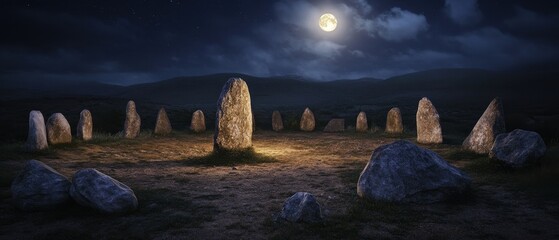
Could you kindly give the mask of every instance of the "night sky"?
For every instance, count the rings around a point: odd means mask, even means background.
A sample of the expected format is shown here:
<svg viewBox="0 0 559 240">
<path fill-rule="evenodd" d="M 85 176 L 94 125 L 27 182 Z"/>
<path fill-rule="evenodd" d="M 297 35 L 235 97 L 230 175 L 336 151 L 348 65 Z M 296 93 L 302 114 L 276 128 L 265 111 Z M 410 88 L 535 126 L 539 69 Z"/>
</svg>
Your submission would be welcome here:
<svg viewBox="0 0 559 240">
<path fill-rule="evenodd" d="M 400 74 L 436 68 L 459 67 L 483 68 L 491 70 L 530 69 L 539 66 L 556 66 L 559 56 L 559 12 L 553 1 L 505 1 L 447 0 L 433 1 L 359 0 L 337 1 L 287 0 L 271 1 L 225 0 L 183 1 L 179 0 L 97 1 L 82 0 L 62 1 L 2 1 L 0 7 L 0 82 L 65 81 L 96 81 L 125 85 L 163 80 L 172 77 L 231 72 L 262 76 L 294 75 L 317 80 L 348 79 L 366 77 L 384 78 Z M 333 13 L 338 19 L 338 28 L 332 32 L 321 31 L 317 20 L 325 12 Z"/>
</svg>

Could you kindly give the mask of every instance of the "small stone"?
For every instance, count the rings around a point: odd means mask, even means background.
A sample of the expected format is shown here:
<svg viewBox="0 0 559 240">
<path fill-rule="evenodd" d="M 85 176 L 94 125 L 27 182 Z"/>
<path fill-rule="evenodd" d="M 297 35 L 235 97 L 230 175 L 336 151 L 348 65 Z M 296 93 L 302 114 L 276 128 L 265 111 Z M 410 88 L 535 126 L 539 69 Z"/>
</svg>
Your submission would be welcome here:
<svg viewBox="0 0 559 240">
<path fill-rule="evenodd" d="M 70 197 L 68 193 L 71 183 L 67 178 L 42 162 L 35 160 L 29 160 L 22 172 L 13 180 L 11 187 L 12 198 L 15 205 L 19 210 L 30 211 L 50 209 L 58 207 L 70 201 Z"/>
<path fill-rule="evenodd" d="M 123 134 L 124 138 L 132 139 L 137 137 L 139 135 L 140 131 L 141 123 L 141 119 L 139 115 L 136 110 L 136 107 L 134 101 L 130 100 L 127 104 L 126 111 L 126 117 L 124 125 L 124 129 Z"/>
<path fill-rule="evenodd" d="M 331 119 L 325 127 L 323 131 L 326 132 L 344 132 L 345 128 L 345 120 L 343 119 Z"/>
<path fill-rule="evenodd" d="M 232 78 L 227 81 L 223 88 L 217 103 L 216 124 L 214 135 L 214 150 L 245 150 L 252 147 L 253 119 L 249 89 L 245 81 L 240 78 Z"/>
<path fill-rule="evenodd" d="M 356 121 L 356 132 L 359 132 L 364 133 L 368 131 L 368 123 L 367 116 L 365 112 L 361 111 L 358 115 Z"/>
<path fill-rule="evenodd" d="M 172 127 L 170 121 L 166 112 L 164 108 L 162 106 L 159 111 L 157 116 L 156 123 L 154 130 L 154 134 L 163 135 L 170 134 L 172 131 Z"/>
<path fill-rule="evenodd" d="M 314 131 L 315 127 L 315 120 L 313 112 L 308 108 L 306 108 L 303 113 L 300 122 L 300 130 L 303 131 L 309 132 Z"/>
<path fill-rule="evenodd" d="M 511 167 L 517 168 L 526 166 L 530 164 L 535 163 L 544 156 L 547 149 L 545 143 L 539 134 L 535 132 L 517 129 L 509 133 L 504 133 L 497 135 L 496 139 L 489 154 L 491 158 L 496 159 Z"/>
<path fill-rule="evenodd" d="M 443 142 L 443 138 L 442 131 L 439 119 L 439 115 L 436 109 L 432 103 L 428 98 L 424 97 L 419 102 L 418 108 L 416 116 L 417 132 L 417 142 L 424 144 L 439 144 Z"/>
<path fill-rule="evenodd" d="M 307 192 L 297 192 L 285 201 L 282 209 L 278 217 L 281 219 L 291 222 L 299 222 L 312 223 L 321 222 L 323 219 L 320 204 L 318 203 L 313 195 Z"/>
<path fill-rule="evenodd" d="M 47 121 L 46 127 L 47 129 L 47 136 L 49 144 L 56 144 L 71 143 L 72 140 L 71 129 L 70 125 L 62 113 L 56 113 L 51 115 Z"/>
<path fill-rule="evenodd" d="M 195 133 L 200 133 L 206 131 L 206 126 L 204 113 L 200 110 L 197 110 L 193 113 L 191 121 L 190 130 L 194 132 Z"/>
<path fill-rule="evenodd" d="M 273 111 L 272 116 L 272 127 L 273 131 L 274 131 L 278 132 L 283 130 L 284 128 L 282 117 L 279 111 Z"/>
<path fill-rule="evenodd" d="M 492 147 L 496 136 L 502 133 L 506 132 L 503 109 L 502 104 L 499 98 L 495 98 L 489 105 L 474 127 L 472 131 L 462 144 L 463 148 L 480 154 L 488 154 Z"/>
<path fill-rule="evenodd" d="M 29 115 L 29 127 L 27 140 L 24 148 L 29 151 L 35 151 L 42 150 L 48 148 L 47 134 L 45 122 L 42 113 L 39 111 L 31 111 Z"/>
<path fill-rule="evenodd" d="M 386 127 L 385 131 L 388 133 L 393 134 L 398 134 L 403 133 L 403 127 L 401 113 L 399 108 L 395 107 L 388 112 L 387 116 Z"/>
<path fill-rule="evenodd" d="M 77 132 L 76 134 L 77 138 L 83 140 L 83 141 L 87 141 L 92 139 L 93 131 L 93 127 L 92 116 L 89 110 L 85 109 L 80 112 L 80 117 L 77 128 Z"/>
</svg>

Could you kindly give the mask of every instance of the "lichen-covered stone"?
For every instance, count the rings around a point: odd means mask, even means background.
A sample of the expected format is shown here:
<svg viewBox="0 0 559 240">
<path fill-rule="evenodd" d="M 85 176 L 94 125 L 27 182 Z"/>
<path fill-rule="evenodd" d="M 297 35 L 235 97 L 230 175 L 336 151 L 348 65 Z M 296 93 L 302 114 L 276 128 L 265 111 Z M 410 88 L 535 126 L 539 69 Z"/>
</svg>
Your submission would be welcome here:
<svg viewBox="0 0 559 240">
<path fill-rule="evenodd" d="M 326 132 L 343 132 L 345 129 L 345 120 L 343 119 L 331 119 L 327 124 L 324 129 L 323 131 Z"/>
<path fill-rule="evenodd" d="M 303 113 L 300 122 L 300 130 L 309 132 L 314 131 L 315 127 L 315 118 L 313 112 L 308 108 L 306 108 Z"/>
<path fill-rule="evenodd" d="M 86 141 L 91 140 L 93 135 L 93 125 L 92 116 L 90 111 L 86 109 L 85 109 L 80 112 L 80 117 L 77 128 L 76 134 L 77 138 Z"/>
<path fill-rule="evenodd" d="M 29 127 L 27 140 L 24 147 L 27 151 L 35 151 L 42 150 L 48 148 L 47 134 L 45 122 L 42 113 L 39 111 L 34 111 L 36 110 L 30 112 L 29 117 Z"/>
<path fill-rule="evenodd" d="M 358 115 L 356 121 L 356 132 L 360 132 L 363 133 L 368 131 L 368 123 L 367 116 L 365 112 L 361 111 Z"/>
<path fill-rule="evenodd" d="M 442 128 L 440 124 L 439 115 L 436 109 L 432 103 L 428 98 L 424 97 L 419 101 L 418 108 L 416 116 L 417 132 L 417 142 L 425 144 L 439 144 L 443 142 Z"/>
<path fill-rule="evenodd" d="M 307 192 L 297 192 L 286 200 L 281 211 L 279 215 L 279 219 L 285 220 L 291 222 L 297 222 L 314 223 L 322 221 L 323 218 L 320 205 L 316 200 L 313 195 Z"/>
<path fill-rule="evenodd" d="M 403 126 L 401 114 L 400 109 L 396 107 L 394 107 L 388 112 L 387 117 L 385 132 L 392 134 L 398 134 L 403 133 Z"/>
<path fill-rule="evenodd" d="M 539 134 L 535 132 L 517 129 L 509 133 L 498 134 L 489 154 L 491 158 L 497 159 L 509 166 L 518 168 L 534 163 L 544 156 L 547 149 L 545 143 Z"/>
<path fill-rule="evenodd" d="M 170 121 L 166 112 L 164 108 L 162 106 L 158 112 L 156 123 L 154 130 L 154 134 L 160 135 L 164 135 L 169 134 L 172 132 L 172 127 Z"/>
<path fill-rule="evenodd" d="M 124 138 L 132 139 L 137 137 L 138 136 L 140 132 L 141 122 L 140 115 L 137 113 L 136 108 L 135 102 L 131 100 L 127 102 L 126 113 L 126 118 L 125 120 L 123 134 Z"/>
<path fill-rule="evenodd" d="M 204 113 L 200 110 L 196 110 L 193 114 L 191 120 L 190 130 L 194 132 L 195 133 L 200 133 L 206 131 L 206 126 Z"/>
<path fill-rule="evenodd" d="M 54 144 L 71 143 L 72 140 L 71 129 L 70 125 L 62 113 L 56 113 L 51 115 L 47 121 L 46 127 L 47 129 L 47 136 L 49 144 Z"/>
<path fill-rule="evenodd" d="M 279 111 L 273 111 L 272 116 L 272 129 L 277 132 L 283 130 L 284 128 L 282 117 Z"/>
<path fill-rule="evenodd" d="M 495 98 L 489 105 L 474 127 L 472 131 L 462 144 L 463 148 L 480 154 L 488 154 L 492 147 L 496 136 L 502 133 L 506 132 L 503 109 L 502 104 L 499 98 Z"/>
<path fill-rule="evenodd" d="M 250 93 L 246 82 L 240 78 L 232 78 L 227 81 L 223 88 L 217 104 L 216 121 L 214 136 L 214 150 L 244 150 L 252 147 L 253 121 Z"/>
</svg>

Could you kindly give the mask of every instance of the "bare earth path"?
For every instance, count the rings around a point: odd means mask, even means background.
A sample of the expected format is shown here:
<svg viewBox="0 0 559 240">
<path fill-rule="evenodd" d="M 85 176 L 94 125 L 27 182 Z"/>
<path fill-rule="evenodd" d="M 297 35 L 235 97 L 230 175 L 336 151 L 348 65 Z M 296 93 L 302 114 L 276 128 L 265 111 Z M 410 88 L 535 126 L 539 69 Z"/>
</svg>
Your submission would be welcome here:
<svg viewBox="0 0 559 240">
<path fill-rule="evenodd" d="M 399 205 L 365 202 L 358 199 L 355 192 L 355 184 L 360 171 L 368 161 L 371 153 L 378 146 L 396 140 L 382 136 L 344 134 L 259 132 L 254 137 L 254 146 L 257 153 L 274 158 L 278 161 L 247 165 L 219 166 L 188 164 L 189 158 L 205 156 L 212 151 L 211 134 L 196 135 L 180 133 L 167 137 L 146 137 L 134 140 L 124 140 L 95 143 L 80 143 L 56 149 L 50 153 L 35 157 L 69 177 L 78 169 L 92 167 L 112 176 L 133 188 L 140 200 L 139 210 L 129 215 L 106 216 L 72 204 L 63 209 L 36 213 L 23 213 L 14 209 L 10 201 L 9 182 L 2 183 L 0 209 L 0 239 L 113 239 L 206 239 L 331 238 L 335 239 L 362 238 L 465 239 L 526 239 L 531 238 L 548 239 L 559 238 L 559 209 L 557 201 L 535 201 L 522 193 L 474 179 L 473 193 L 461 201 L 428 205 Z M 323 224 L 281 224 L 273 222 L 273 217 L 281 208 L 283 201 L 297 191 L 307 191 L 315 195 L 322 206 L 326 219 Z M 13 176 L 23 167 L 25 160 L 0 159 L 1 174 Z M 442 145 L 431 147 L 442 155 L 457 151 L 457 147 Z M 451 163 L 461 167 L 469 163 L 463 159 L 451 159 Z"/>
</svg>

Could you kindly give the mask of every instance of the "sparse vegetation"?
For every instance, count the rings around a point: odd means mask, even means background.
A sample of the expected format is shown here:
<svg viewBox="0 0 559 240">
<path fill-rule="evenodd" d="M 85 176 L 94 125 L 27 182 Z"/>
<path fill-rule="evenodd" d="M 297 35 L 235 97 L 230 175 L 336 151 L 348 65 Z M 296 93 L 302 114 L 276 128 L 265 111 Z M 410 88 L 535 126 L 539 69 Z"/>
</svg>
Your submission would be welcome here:
<svg viewBox="0 0 559 240">
<path fill-rule="evenodd" d="M 271 163 L 279 161 L 271 156 L 267 156 L 263 154 L 257 153 L 252 148 L 242 151 L 229 151 L 223 150 L 217 151 L 213 151 L 205 156 L 188 158 L 184 160 L 183 164 L 190 166 L 225 166 L 246 165 L 250 165 L 266 163 Z"/>
</svg>

